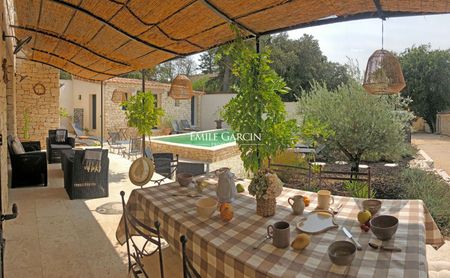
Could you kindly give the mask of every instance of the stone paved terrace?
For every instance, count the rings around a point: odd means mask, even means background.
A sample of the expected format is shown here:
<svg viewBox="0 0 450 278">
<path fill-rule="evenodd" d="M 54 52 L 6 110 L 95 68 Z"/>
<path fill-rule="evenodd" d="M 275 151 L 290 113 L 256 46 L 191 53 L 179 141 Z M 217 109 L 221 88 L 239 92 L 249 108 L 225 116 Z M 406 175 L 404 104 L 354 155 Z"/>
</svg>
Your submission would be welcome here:
<svg viewBox="0 0 450 278">
<path fill-rule="evenodd" d="M 10 194 L 11 203 L 16 202 L 19 208 L 19 215 L 17 219 L 7 222 L 5 229 L 5 235 L 7 242 L 5 261 L 6 277 L 22 278 L 59 277 L 81 277 L 85 278 L 96 277 L 127 277 L 126 252 L 125 246 L 121 246 L 116 242 L 115 233 L 121 214 L 106 215 L 96 212 L 96 208 L 106 203 L 113 202 L 120 202 L 119 191 L 124 190 L 127 197 L 135 187 L 128 180 L 128 169 L 132 162 L 115 154 L 109 154 L 110 160 L 109 188 L 110 192 L 109 197 L 89 200 L 70 200 L 63 187 L 63 175 L 59 164 L 49 164 L 49 187 L 35 187 L 11 189 Z M 430 247 L 427 247 L 427 254 L 430 265 L 445 262 L 450 254 L 448 242 L 437 252 Z M 230 166 L 235 169 L 242 167 L 238 156 L 231 159 L 210 165 L 211 170 L 224 166 Z"/>
</svg>

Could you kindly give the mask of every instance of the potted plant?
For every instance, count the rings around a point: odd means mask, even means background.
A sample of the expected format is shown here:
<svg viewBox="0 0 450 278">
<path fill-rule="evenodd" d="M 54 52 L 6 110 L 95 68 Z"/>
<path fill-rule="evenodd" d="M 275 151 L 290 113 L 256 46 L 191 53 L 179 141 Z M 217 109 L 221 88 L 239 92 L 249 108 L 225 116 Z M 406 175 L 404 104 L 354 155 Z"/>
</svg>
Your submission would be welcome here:
<svg viewBox="0 0 450 278">
<path fill-rule="evenodd" d="M 232 87 L 237 94 L 224 108 L 222 116 L 234 132 L 246 136 L 236 136 L 236 142 L 241 152 L 241 157 L 245 169 L 254 175 L 249 192 L 256 197 L 257 205 L 257 213 L 262 216 L 269 216 L 275 214 L 276 197 L 281 193 L 280 186 L 281 182 L 277 176 L 264 168 L 263 162 L 294 144 L 297 127 L 295 120 L 287 120 L 285 107 L 279 95 L 287 92 L 286 84 L 270 66 L 269 52 L 257 53 L 239 38 L 236 43 L 232 44 L 228 51 L 234 60 L 232 71 L 237 78 L 237 83 Z M 262 208 L 269 205 L 271 208 Z"/>
<path fill-rule="evenodd" d="M 257 214 L 264 217 L 271 216 L 275 214 L 276 202 L 276 198 L 281 194 L 283 187 L 283 183 L 276 174 L 267 169 L 262 169 L 256 173 L 251 182 L 248 188 L 249 193 L 255 197 L 257 201 Z"/>
<path fill-rule="evenodd" d="M 145 147 L 145 137 L 152 135 L 152 130 L 154 126 L 158 126 L 160 118 L 164 115 L 164 111 L 160 108 L 155 106 L 155 99 L 150 90 L 146 92 L 138 92 L 136 95 L 132 96 L 126 101 L 121 104 L 125 109 L 125 114 L 128 121 L 128 125 L 131 127 L 135 127 L 142 136 L 142 152 L 144 155 Z"/>
<path fill-rule="evenodd" d="M 161 135 L 170 135 L 172 131 L 172 125 L 171 123 L 173 119 L 173 117 L 169 115 L 164 115 L 161 119 L 160 130 L 161 128 Z"/>
<path fill-rule="evenodd" d="M 221 119 L 221 115 L 223 112 L 223 107 L 218 107 L 215 113 L 213 114 L 216 115 L 217 119 L 213 121 L 216 123 L 216 129 L 222 129 L 223 127 L 222 128 L 222 123 L 224 122 L 222 118 Z"/>
</svg>

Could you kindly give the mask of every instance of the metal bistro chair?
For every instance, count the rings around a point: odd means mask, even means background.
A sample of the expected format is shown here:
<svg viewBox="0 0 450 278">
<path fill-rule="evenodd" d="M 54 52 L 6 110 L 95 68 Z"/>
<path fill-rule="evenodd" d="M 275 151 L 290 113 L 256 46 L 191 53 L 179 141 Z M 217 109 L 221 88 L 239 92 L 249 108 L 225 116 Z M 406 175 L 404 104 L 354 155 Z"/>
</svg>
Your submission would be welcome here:
<svg viewBox="0 0 450 278">
<path fill-rule="evenodd" d="M 111 151 L 117 150 L 118 155 L 121 151 L 122 153 L 125 148 L 120 141 L 120 136 L 119 132 L 111 132 L 111 131 L 107 133 L 109 137 L 107 141 L 110 149 L 111 149 Z"/>
<path fill-rule="evenodd" d="M 151 181 L 155 183 L 159 186 L 164 181 L 167 179 L 172 179 L 174 174 L 177 170 L 178 162 L 178 154 L 177 156 L 176 154 L 174 159 L 174 154 L 170 153 L 154 153 L 150 155 L 154 158 L 153 159 L 155 166 L 155 172 L 159 174 L 164 177 L 157 179 L 152 179 Z M 147 157 L 151 158 L 148 153 L 148 151 L 146 151 L 146 153 Z"/>
<path fill-rule="evenodd" d="M 187 256 L 186 251 L 186 245 L 187 239 L 185 235 L 180 236 L 180 240 L 182 247 L 183 270 L 183 277 L 186 278 L 190 278 L 194 277 L 199 278 L 201 277 L 197 270 L 194 268 L 191 262 Z"/>
<path fill-rule="evenodd" d="M 154 222 L 155 228 L 149 227 L 134 217 L 128 210 L 126 206 L 124 197 L 126 192 L 122 191 L 120 193 L 122 202 L 123 212 L 123 220 L 125 227 L 126 244 L 128 260 L 128 271 L 132 273 L 134 277 L 141 277 L 139 276 L 149 277 L 149 270 L 148 268 L 149 264 L 144 267 L 144 260 L 148 257 L 153 255 L 158 252 L 160 269 L 160 276 L 164 278 L 164 273 L 162 249 L 160 230 L 160 223 L 157 221 Z M 146 250 L 147 244 L 152 244 L 156 245 L 156 249 L 150 252 Z M 136 237 L 144 238 L 145 242 L 143 245 L 137 243 Z M 131 235 L 131 230 L 135 235 Z M 151 235 L 157 236 L 155 238 L 151 236 Z"/>
<path fill-rule="evenodd" d="M 141 154 L 142 150 L 142 138 L 131 138 L 128 146 L 128 150 L 126 150 L 126 147 L 122 152 L 123 156 L 127 155 L 129 160 L 133 155 L 135 157 Z"/>
</svg>

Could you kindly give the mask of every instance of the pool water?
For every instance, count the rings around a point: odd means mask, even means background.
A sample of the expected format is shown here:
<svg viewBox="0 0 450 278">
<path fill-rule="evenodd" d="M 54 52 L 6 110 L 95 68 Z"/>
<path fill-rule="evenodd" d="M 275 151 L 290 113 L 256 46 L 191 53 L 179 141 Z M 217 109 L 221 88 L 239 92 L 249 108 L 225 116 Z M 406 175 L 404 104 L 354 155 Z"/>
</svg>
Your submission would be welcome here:
<svg viewBox="0 0 450 278">
<path fill-rule="evenodd" d="M 161 141 L 171 143 L 181 144 L 193 146 L 208 147 L 213 147 L 226 144 L 235 142 L 235 138 L 232 131 L 226 130 L 216 130 L 218 131 L 196 132 L 187 134 L 177 135 L 173 135 L 165 137 L 161 137 L 153 140 L 157 141 Z"/>
</svg>

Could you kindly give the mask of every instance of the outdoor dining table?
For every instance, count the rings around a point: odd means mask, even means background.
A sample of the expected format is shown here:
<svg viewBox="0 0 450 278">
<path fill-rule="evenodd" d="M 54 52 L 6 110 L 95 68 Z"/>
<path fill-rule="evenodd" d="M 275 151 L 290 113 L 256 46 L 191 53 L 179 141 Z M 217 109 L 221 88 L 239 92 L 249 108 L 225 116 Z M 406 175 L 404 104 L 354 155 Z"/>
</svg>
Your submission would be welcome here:
<svg viewBox="0 0 450 278">
<path fill-rule="evenodd" d="M 274 247 L 270 240 L 254 249 L 264 238 L 267 232 L 267 226 L 281 220 L 290 222 L 291 242 L 299 232 L 296 227 L 302 216 L 293 215 L 287 199 L 297 194 L 309 196 L 311 200 L 310 206 L 305 209 L 304 216 L 317 206 L 317 194 L 284 187 L 282 194 L 277 199 L 277 206 L 275 215 L 271 217 L 261 217 L 256 214 L 256 200 L 246 191 L 237 195 L 233 202 L 234 218 L 229 222 L 222 221 L 217 211 L 208 219 L 197 217 L 195 204 L 198 199 L 187 194 L 196 194 L 194 190 L 185 188 L 175 182 L 169 184 L 131 191 L 126 208 L 144 223 L 151 224 L 156 220 L 160 222 L 162 235 L 169 244 L 177 250 L 182 250 L 178 239 L 184 234 L 188 237 L 187 254 L 202 277 L 421 277 L 427 277 L 426 244 L 431 244 L 437 248 L 444 243 L 442 235 L 421 200 L 382 200 L 381 214 L 395 215 L 400 221 L 396 235 L 387 243 L 402 248 L 401 252 L 378 251 L 369 247 L 368 241 L 375 238 L 372 232 L 362 232 L 356 216 L 361 209 L 362 199 L 335 196 L 335 204 L 343 203 L 342 209 L 334 218 L 339 227 L 319 234 L 311 235 L 311 244 L 301 251 L 297 251 L 291 248 L 281 249 Z M 364 248 L 357 252 L 351 266 L 338 266 L 331 263 L 327 251 L 330 244 L 337 240 L 348 240 L 341 227 L 347 227 Z M 116 232 L 116 237 L 121 244 L 125 243 L 124 223 L 122 217 Z M 215 197 L 214 185 L 203 191 L 201 195 Z"/>
</svg>

